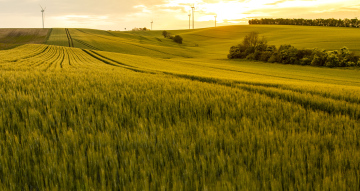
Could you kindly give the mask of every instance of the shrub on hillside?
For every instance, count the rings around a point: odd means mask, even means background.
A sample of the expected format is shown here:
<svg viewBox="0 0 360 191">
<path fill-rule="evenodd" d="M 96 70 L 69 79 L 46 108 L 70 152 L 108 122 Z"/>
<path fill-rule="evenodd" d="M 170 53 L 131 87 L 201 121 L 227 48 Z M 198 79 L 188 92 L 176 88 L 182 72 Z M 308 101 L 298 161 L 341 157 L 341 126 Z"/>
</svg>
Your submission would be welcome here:
<svg viewBox="0 0 360 191">
<path fill-rule="evenodd" d="M 231 47 L 228 56 L 229 59 L 240 58 L 246 58 L 248 55 L 253 54 L 254 54 L 257 49 L 260 52 L 265 51 L 267 47 L 267 42 L 265 38 L 259 39 L 258 33 L 254 32 L 249 33 L 251 34 L 246 35 L 242 43 L 235 46 Z M 261 55 L 261 53 L 257 53 L 257 55 Z"/>
<path fill-rule="evenodd" d="M 305 57 L 300 60 L 300 65 L 310 65 L 311 63 L 311 59 L 309 57 Z"/>
<path fill-rule="evenodd" d="M 323 50 L 313 49 L 313 52 L 311 58 L 312 58 L 311 65 L 316 66 L 324 66 L 326 61 L 326 51 Z"/>
<path fill-rule="evenodd" d="M 340 62 L 339 63 L 339 58 L 336 51 L 330 51 L 332 52 L 327 52 L 327 58 L 325 64 L 325 66 L 330 67 L 335 67 L 339 66 Z"/>
<path fill-rule="evenodd" d="M 164 38 L 168 38 L 172 40 L 177 43 L 182 44 L 183 40 L 183 38 L 181 36 L 177 35 L 175 35 L 175 36 L 170 33 L 166 31 L 163 31 L 162 34 L 164 37 Z"/>
<path fill-rule="evenodd" d="M 177 43 L 182 44 L 183 38 L 181 36 L 177 35 L 175 35 L 175 38 L 174 36 L 173 41 Z"/>
<path fill-rule="evenodd" d="M 163 31 L 162 34 L 164 37 L 165 38 L 169 37 L 168 36 L 168 32 L 167 31 Z"/>
</svg>

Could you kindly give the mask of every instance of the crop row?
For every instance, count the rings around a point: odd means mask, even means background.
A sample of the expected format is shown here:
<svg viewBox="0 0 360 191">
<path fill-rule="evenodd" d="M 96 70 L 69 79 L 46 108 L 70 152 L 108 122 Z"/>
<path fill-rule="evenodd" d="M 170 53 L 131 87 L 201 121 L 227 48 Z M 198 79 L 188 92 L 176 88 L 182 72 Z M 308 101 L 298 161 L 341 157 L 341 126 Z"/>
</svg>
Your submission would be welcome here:
<svg viewBox="0 0 360 191">
<path fill-rule="evenodd" d="M 7 52 L 3 52 L 3 55 L 0 55 L 0 63 L 3 70 L 39 70 L 50 71 L 61 70 L 76 69 L 74 70 L 83 69 L 92 69 L 96 68 L 100 70 L 106 68 L 105 63 L 97 59 L 90 56 L 84 50 L 58 46 L 36 45 L 26 45 L 12 50 Z M 26 51 L 28 50 L 34 50 L 32 51 Z"/>
</svg>

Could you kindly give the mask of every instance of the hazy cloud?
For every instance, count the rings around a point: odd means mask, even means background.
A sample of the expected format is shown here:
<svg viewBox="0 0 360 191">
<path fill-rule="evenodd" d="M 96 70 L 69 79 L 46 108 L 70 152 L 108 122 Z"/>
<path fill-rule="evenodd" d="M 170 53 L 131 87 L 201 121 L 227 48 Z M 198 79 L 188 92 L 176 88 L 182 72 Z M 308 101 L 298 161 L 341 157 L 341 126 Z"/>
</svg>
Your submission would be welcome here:
<svg viewBox="0 0 360 191">
<path fill-rule="evenodd" d="M 330 17 L 339 18 L 347 18 L 360 17 L 360 5 L 357 0 L 270 0 L 266 1 L 248 0 L 135 0 L 131 1 L 117 0 L 7 0 L 0 0 L 0 16 L 1 18 L 0 27 L 41 27 L 41 14 L 39 5 L 46 7 L 46 26 L 51 27 L 80 27 L 106 29 L 111 29 L 116 30 L 126 28 L 130 29 L 134 27 L 149 27 L 151 20 L 154 20 L 154 29 L 175 29 L 188 28 L 188 14 L 191 8 L 192 3 L 195 3 L 196 10 L 195 15 L 196 22 L 196 27 L 208 27 L 212 25 L 214 18 L 214 14 L 218 16 L 218 22 L 224 24 L 241 24 L 251 18 L 272 17 L 294 18 L 298 17 L 305 18 L 326 18 Z"/>
</svg>

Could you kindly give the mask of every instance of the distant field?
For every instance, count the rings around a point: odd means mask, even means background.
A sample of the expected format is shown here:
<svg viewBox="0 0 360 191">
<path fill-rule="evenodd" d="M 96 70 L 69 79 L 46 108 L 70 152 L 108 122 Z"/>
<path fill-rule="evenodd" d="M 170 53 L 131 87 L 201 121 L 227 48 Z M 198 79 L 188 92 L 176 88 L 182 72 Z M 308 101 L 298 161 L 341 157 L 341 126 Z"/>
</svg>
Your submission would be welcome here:
<svg viewBox="0 0 360 191">
<path fill-rule="evenodd" d="M 301 48 L 313 48 L 336 49 L 346 46 L 355 52 L 360 50 L 356 42 L 360 38 L 356 30 L 345 28 L 282 26 L 230 26 L 197 30 L 169 31 L 184 38 L 184 44 L 179 45 L 161 36 L 161 31 L 141 32 L 120 32 L 85 29 L 68 29 L 75 47 L 69 47 L 69 37 L 64 29 L 53 29 L 45 44 L 28 44 L 0 52 L 0 187 L 6 190 L 333 190 L 358 190 L 360 186 L 360 70 L 356 68 L 326 68 L 265 63 L 225 59 L 230 46 L 239 43 L 248 32 L 257 31 L 268 38 L 270 44 L 291 44 Z"/>
<path fill-rule="evenodd" d="M 52 30 L 46 29 L 0 29 L 0 50 L 13 48 L 20 45 L 29 44 L 41 44 L 45 43 L 47 39 L 50 34 L 48 33 Z"/>
<path fill-rule="evenodd" d="M 71 36 L 78 42 L 74 47 L 82 48 L 95 49 L 106 51 L 146 56 L 165 58 L 182 57 L 219 58 L 226 58 L 230 47 L 241 42 L 246 34 L 255 31 L 268 39 L 268 43 L 278 46 L 284 44 L 290 44 L 298 48 L 317 48 L 329 50 L 337 50 L 346 45 L 350 50 L 360 54 L 359 35 L 358 36 L 359 29 L 353 28 L 330 27 L 290 26 L 258 25 L 252 26 L 240 25 L 242 26 L 230 26 L 192 30 L 188 30 L 168 31 L 174 34 L 180 34 L 184 39 L 184 45 L 179 45 L 161 36 L 162 31 L 156 31 L 146 32 L 142 31 L 132 32 L 103 31 L 87 29 L 70 29 Z M 48 44 L 55 45 L 59 45 L 55 39 L 54 43 L 48 41 Z M 65 38 L 65 29 L 57 29 L 62 31 Z M 91 46 L 84 45 L 84 43 L 85 43 Z"/>
</svg>

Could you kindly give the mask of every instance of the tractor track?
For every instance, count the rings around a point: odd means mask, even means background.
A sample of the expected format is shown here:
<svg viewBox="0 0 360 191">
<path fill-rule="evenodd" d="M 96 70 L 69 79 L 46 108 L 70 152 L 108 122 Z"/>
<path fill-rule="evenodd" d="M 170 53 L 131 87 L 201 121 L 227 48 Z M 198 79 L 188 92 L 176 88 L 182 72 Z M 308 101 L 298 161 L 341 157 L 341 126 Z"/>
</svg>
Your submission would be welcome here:
<svg viewBox="0 0 360 191">
<path fill-rule="evenodd" d="M 68 40 L 69 47 L 74 47 L 73 39 L 72 39 L 69 29 L 65 28 L 65 30 Z"/>
</svg>

